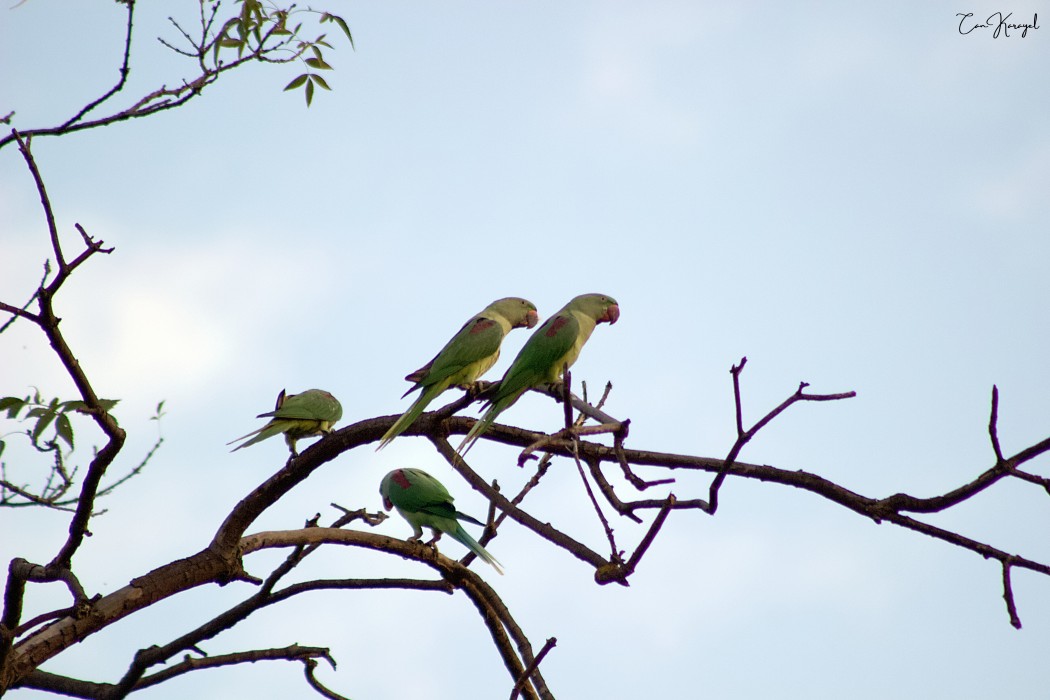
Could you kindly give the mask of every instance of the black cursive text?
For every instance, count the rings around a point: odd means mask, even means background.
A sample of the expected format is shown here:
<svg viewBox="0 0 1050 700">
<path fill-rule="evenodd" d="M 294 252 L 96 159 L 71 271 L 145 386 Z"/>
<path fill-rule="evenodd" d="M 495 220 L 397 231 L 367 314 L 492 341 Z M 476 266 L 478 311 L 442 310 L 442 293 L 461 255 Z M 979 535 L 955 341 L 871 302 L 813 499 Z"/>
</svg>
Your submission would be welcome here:
<svg viewBox="0 0 1050 700">
<path fill-rule="evenodd" d="M 1038 14 L 1034 12 L 1031 24 L 1010 22 L 1013 13 L 996 12 L 988 16 L 984 23 L 973 20 L 973 12 L 956 14 L 961 18 L 958 27 L 959 34 L 966 35 L 978 29 L 992 29 L 992 38 L 1010 37 L 1009 30 L 1021 29 L 1020 38 L 1026 38 L 1029 29 L 1035 30 L 1039 29 L 1038 22 Z"/>
</svg>

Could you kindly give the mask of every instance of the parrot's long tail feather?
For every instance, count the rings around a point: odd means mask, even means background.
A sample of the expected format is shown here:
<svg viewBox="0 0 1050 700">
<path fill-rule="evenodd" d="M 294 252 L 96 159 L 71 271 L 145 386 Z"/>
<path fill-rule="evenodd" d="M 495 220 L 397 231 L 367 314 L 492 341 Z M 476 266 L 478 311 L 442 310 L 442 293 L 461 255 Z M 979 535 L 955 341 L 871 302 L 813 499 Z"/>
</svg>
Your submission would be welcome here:
<svg viewBox="0 0 1050 700">
<path fill-rule="evenodd" d="M 231 452 L 250 446 L 267 439 L 282 432 L 280 427 L 271 425 L 267 425 L 257 430 L 235 439 L 227 443 L 227 445 L 232 444 L 250 437 L 252 438 L 232 449 Z"/>
<path fill-rule="evenodd" d="M 465 456 L 466 454 L 473 445 L 488 429 L 502 410 L 501 406 L 493 405 L 470 429 L 457 449 L 457 453 L 461 456 Z"/>
<path fill-rule="evenodd" d="M 262 428 L 260 428 L 249 433 L 236 438 L 226 443 L 228 445 L 230 445 L 250 437 L 255 435 L 260 432 L 261 432 Z M 244 445 L 240 446 L 243 447 Z"/>
<path fill-rule="evenodd" d="M 379 451 L 412 425 L 430 403 L 442 391 L 436 386 L 426 388 L 410 407 L 391 427 L 382 437 L 376 450 Z"/>
<path fill-rule="evenodd" d="M 501 564 L 460 525 L 455 533 L 449 533 L 453 538 L 460 542 L 484 561 L 493 567 L 501 576 L 504 572 Z"/>
</svg>

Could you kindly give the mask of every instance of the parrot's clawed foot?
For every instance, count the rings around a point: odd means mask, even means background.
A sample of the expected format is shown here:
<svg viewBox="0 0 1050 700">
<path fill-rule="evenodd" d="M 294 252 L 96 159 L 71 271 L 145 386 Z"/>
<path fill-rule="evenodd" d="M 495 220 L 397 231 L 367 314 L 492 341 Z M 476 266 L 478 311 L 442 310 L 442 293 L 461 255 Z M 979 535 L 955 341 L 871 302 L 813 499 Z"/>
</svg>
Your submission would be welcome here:
<svg viewBox="0 0 1050 700">
<path fill-rule="evenodd" d="M 436 541 L 440 536 L 440 532 L 437 536 L 426 542 L 422 542 L 422 534 L 410 536 L 406 541 L 414 543 L 421 548 L 429 549 L 434 552 L 437 552 Z"/>
<path fill-rule="evenodd" d="M 491 382 L 479 380 L 466 387 L 467 395 L 473 400 L 483 399 L 492 394 L 498 387 L 498 382 Z"/>
<path fill-rule="evenodd" d="M 437 549 L 436 544 L 443 534 L 439 531 L 435 531 L 433 538 L 424 544 L 430 547 L 436 551 Z"/>
</svg>

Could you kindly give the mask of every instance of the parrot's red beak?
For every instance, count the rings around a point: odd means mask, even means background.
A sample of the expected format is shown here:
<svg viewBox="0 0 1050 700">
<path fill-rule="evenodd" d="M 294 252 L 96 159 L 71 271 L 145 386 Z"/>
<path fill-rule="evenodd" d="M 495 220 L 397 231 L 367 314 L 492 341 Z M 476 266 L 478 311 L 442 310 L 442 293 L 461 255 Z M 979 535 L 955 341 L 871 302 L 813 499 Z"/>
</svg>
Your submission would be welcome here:
<svg viewBox="0 0 1050 700">
<path fill-rule="evenodd" d="M 537 325 L 538 321 L 538 313 L 534 310 L 528 311 L 526 316 L 525 323 L 526 327 L 530 329 Z"/>
<path fill-rule="evenodd" d="M 598 320 L 601 322 L 607 322 L 611 324 L 615 324 L 620 316 L 620 311 L 618 305 L 614 304 L 607 308 L 603 316 Z"/>
<path fill-rule="evenodd" d="M 388 498 L 384 498 L 383 503 L 385 510 L 390 511 L 393 507 L 393 503 Z"/>
</svg>

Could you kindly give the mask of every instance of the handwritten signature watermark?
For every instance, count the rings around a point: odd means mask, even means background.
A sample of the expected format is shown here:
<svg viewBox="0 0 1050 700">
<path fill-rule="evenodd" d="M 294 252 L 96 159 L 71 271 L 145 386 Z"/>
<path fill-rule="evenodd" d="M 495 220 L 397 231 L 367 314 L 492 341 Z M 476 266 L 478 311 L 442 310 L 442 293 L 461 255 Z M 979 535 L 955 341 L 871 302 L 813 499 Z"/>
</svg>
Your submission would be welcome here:
<svg viewBox="0 0 1050 700">
<path fill-rule="evenodd" d="M 966 13 L 956 13 L 956 17 L 960 17 L 958 28 L 960 34 L 967 35 L 979 30 L 992 30 L 992 38 L 1011 37 L 1010 31 L 1015 29 L 1014 36 L 1019 36 L 1015 31 L 1020 29 L 1020 38 L 1026 38 L 1029 30 L 1035 30 L 1040 29 L 1038 22 L 1038 14 L 1034 13 L 1031 23 L 1026 23 L 1011 21 L 1013 13 L 996 12 L 988 16 L 983 22 L 974 18 L 974 13 L 968 12 Z"/>
</svg>

